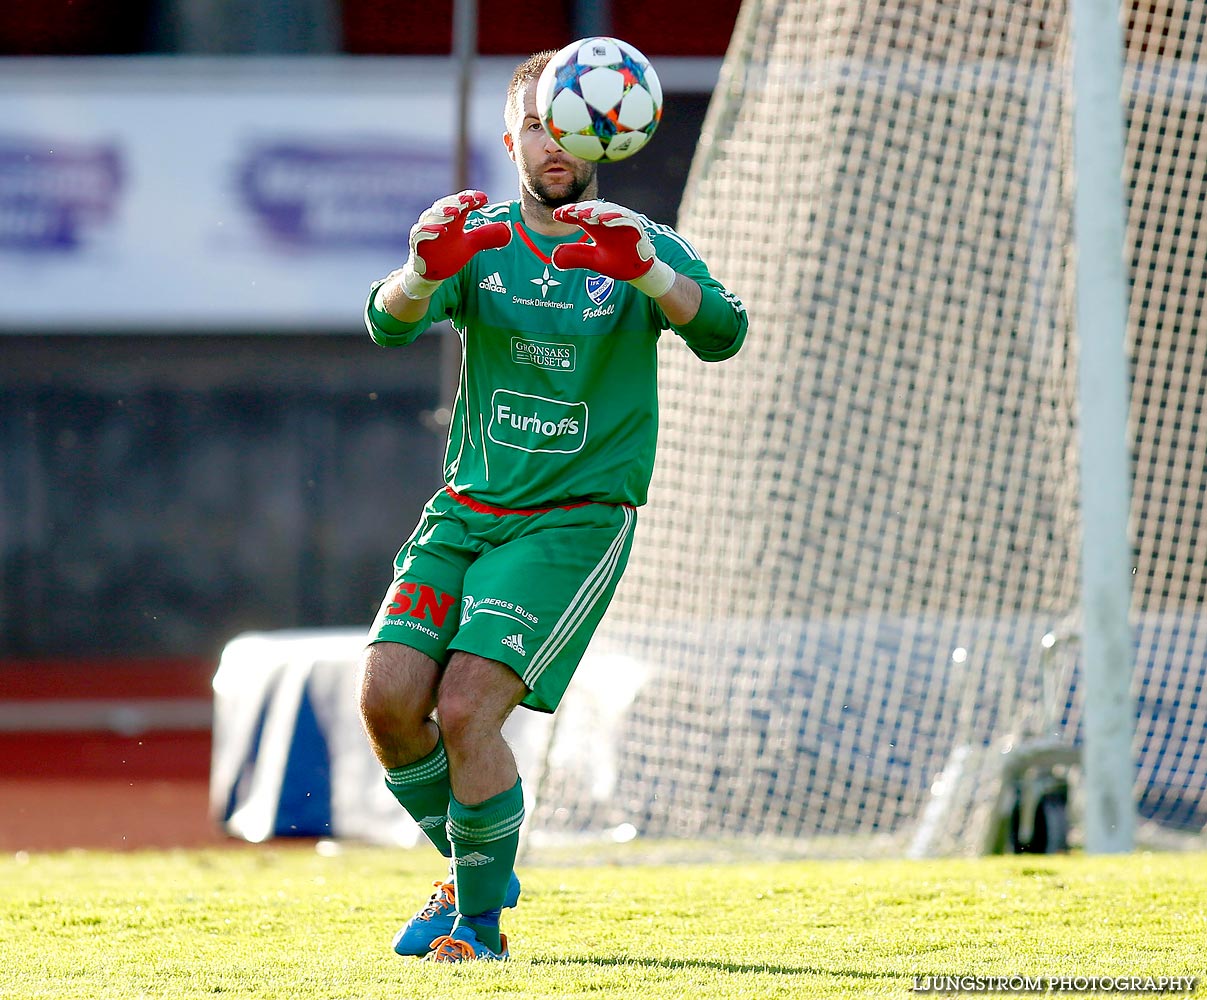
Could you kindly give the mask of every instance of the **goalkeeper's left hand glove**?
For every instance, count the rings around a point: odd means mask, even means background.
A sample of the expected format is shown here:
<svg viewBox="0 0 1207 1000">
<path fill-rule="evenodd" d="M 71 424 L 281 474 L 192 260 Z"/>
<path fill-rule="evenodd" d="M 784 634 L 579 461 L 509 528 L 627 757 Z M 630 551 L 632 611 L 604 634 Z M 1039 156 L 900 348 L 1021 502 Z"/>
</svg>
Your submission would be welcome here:
<svg viewBox="0 0 1207 1000">
<path fill-rule="evenodd" d="M 667 293 L 675 282 L 677 272 L 658 257 L 640 219 L 631 210 L 615 204 L 601 201 L 587 201 L 558 207 L 553 214 L 558 221 L 578 225 L 591 236 L 593 243 L 563 244 L 554 249 L 552 256 L 553 263 L 563 270 L 583 268 L 620 280 L 627 281 L 640 291 L 655 299 Z"/>
</svg>

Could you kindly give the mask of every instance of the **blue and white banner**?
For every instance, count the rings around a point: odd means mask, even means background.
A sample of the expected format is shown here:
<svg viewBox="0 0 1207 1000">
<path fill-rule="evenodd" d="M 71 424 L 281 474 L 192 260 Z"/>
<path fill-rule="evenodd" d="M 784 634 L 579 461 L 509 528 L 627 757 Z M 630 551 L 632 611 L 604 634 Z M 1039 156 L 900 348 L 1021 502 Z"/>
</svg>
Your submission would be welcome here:
<svg viewBox="0 0 1207 1000">
<path fill-rule="evenodd" d="M 118 60 L 0 60 L 0 332 L 72 332 L 154 330 L 358 330 L 369 281 L 402 264 L 410 225 L 433 200 L 456 190 L 456 69 L 445 59 L 184 59 L 155 57 Z M 516 174 L 502 144 L 502 106 L 509 68 L 487 65 L 477 73 L 470 108 L 469 182 L 497 200 L 516 196 Z"/>
</svg>

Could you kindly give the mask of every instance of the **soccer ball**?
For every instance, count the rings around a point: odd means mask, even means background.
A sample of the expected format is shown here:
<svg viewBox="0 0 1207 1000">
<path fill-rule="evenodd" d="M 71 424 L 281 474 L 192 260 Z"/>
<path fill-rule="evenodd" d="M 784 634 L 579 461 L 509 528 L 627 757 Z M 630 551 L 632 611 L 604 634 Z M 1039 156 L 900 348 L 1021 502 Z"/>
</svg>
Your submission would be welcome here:
<svg viewBox="0 0 1207 1000">
<path fill-rule="evenodd" d="M 632 45 L 612 37 L 598 36 L 576 41 L 558 51 L 550 60 L 538 80 L 536 91 L 537 111 L 547 132 L 560 147 L 577 158 L 592 161 L 617 161 L 633 155 L 647 143 L 661 119 L 663 98 L 660 82 L 648 59 Z"/>
</svg>

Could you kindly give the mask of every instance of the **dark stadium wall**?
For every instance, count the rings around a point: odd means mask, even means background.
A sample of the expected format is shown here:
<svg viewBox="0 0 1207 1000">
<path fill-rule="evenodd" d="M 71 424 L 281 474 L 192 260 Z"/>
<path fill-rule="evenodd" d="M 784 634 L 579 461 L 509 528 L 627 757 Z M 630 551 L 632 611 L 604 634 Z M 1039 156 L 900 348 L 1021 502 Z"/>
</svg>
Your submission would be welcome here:
<svg viewBox="0 0 1207 1000">
<path fill-rule="evenodd" d="M 433 420 L 441 337 L 432 333 L 405 352 L 387 353 L 360 336 L 166 336 L 0 337 L 0 474 L 4 515 L 0 536 L 0 657 L 216 656 L 225 640 L 241 630 L 367 624 L 388 581 L 391 555 L 439 480 L 443 430 Z"/>
</svg>

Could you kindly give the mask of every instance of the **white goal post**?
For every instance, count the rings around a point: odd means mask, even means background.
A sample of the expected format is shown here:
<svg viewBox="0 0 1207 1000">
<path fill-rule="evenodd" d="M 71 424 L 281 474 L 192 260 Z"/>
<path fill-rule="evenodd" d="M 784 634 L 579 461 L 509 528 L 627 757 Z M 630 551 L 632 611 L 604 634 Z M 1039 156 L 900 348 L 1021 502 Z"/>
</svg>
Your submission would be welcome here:
<svg viewBox="0 0 1207 1000">
<path fill-rule="evenodd" d="M 1126 208 L 1124 188 L 1123 45 L 1119 0 L 1072 0 L 1072 93 L 1074 128 L 1076 287 L 1076 326 L 1079 342 L 1079 417 L 1081 454 L 1082 580 L 1082 646 L 1085 674 L 1085 739 L 1082 769 L 1085 776 L 1085 841 L 1092 853 L 1129 851 L 1134 845 L 1134 702 L 1130 691 L 1134 664 L 1131 628 L 1131 547 L 1128 534 L 1131 489 L 1128 446 L 1127 281 L 1125 266 Z"/>
</svg>

